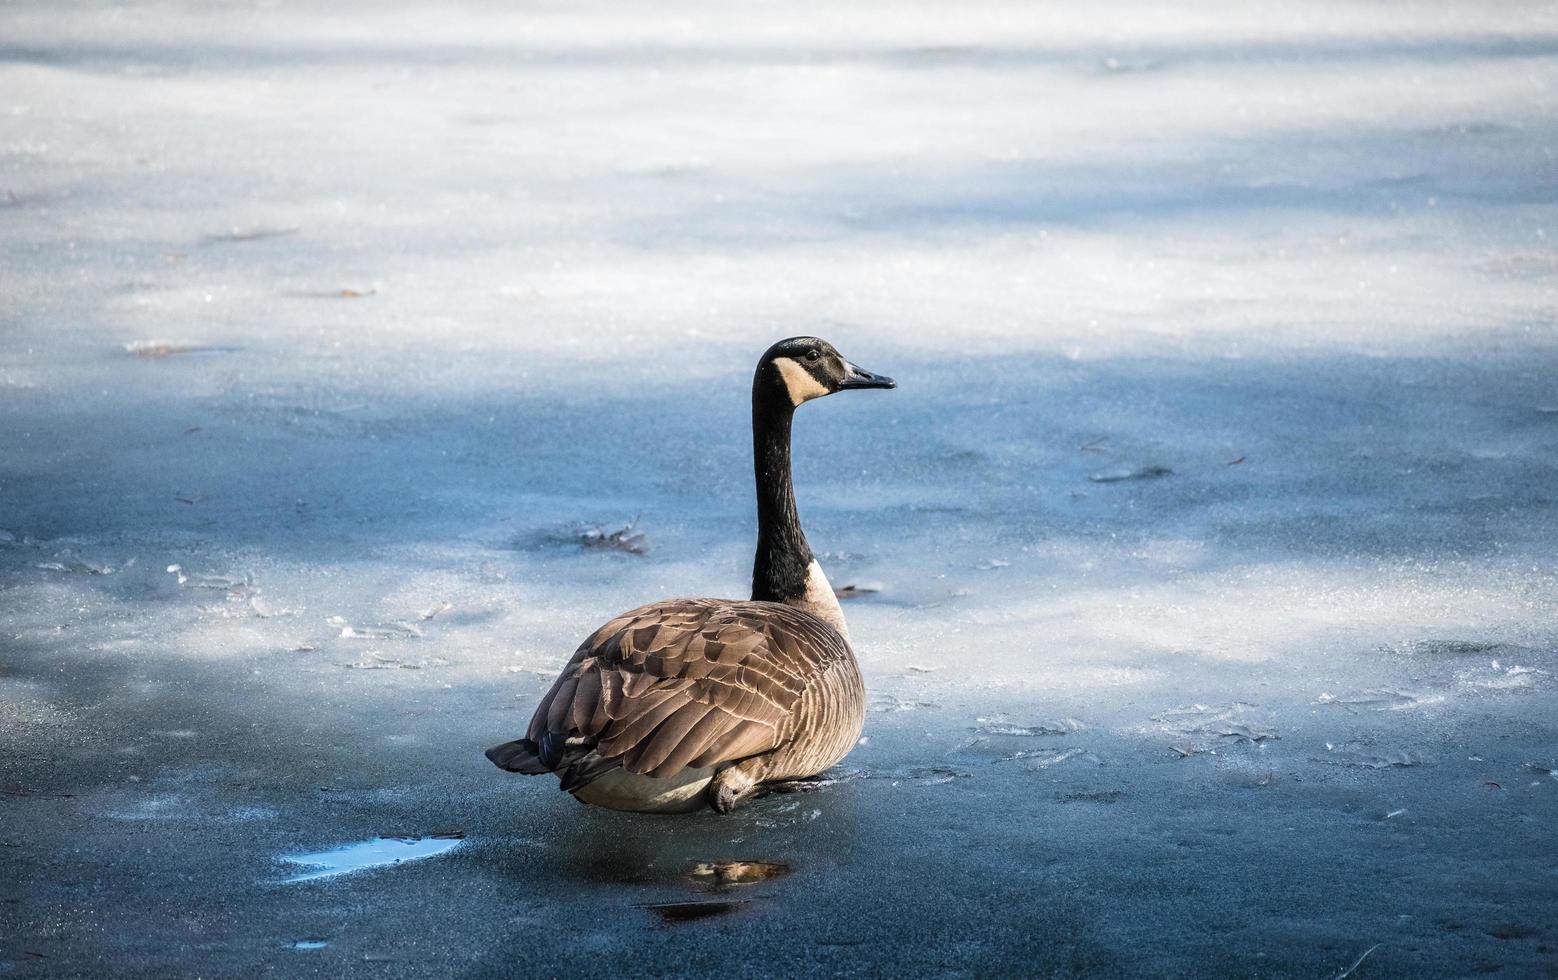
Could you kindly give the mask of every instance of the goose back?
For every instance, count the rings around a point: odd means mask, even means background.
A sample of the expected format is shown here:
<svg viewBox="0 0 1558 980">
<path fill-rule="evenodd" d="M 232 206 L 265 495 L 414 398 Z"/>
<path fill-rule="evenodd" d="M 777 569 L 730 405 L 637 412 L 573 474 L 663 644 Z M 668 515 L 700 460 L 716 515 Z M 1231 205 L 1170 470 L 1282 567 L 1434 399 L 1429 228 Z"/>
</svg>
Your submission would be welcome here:
<svg viewBox="0 0 1558 980">
<path fill-rule="evenodd" d="M 615 770 L 662 779 L 772 753 L 778 771 L 772 778 L 790 778 L 825 769 L 850 749 L 863 721 L 863 688 L 849 643 L 834 627 L 808 612 L 778 602 L 702 599 L 675 599 L 640 607 L 612 619 L 581 644 L 535 712 L 525 738 L 488 751 L 494 763 L 517 772 L 560 772 L 563 788 L 574 792 Z M 817 766 L 809 772 L 791 772 L 797 767 Z M 801 741 L 802 752 L 785 751 Z"/>
</svg>

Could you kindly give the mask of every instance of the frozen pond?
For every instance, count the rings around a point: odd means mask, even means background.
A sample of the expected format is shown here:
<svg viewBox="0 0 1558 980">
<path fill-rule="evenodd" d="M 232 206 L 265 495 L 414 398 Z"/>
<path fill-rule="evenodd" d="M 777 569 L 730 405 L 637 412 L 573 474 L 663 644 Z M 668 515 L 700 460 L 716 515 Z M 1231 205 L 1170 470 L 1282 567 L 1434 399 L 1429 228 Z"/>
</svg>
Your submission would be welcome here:
<svg viewBox="0 0 1558 980">
<path fill-rule="evenodd" d="M 1558 134 L 1558 12 L 1552 4 L 1240 3 L 1161 13 L 1146 5 L 657 5 L 188 4 L 59 5 L 15 0 L 0 17 L 0 971 L 37 977 L 779 974 L 1336 977 L 1545 976 L 1558 967 Z M 752 556 L 749 372 L 772 339 L 814 332 L 900 388 L 808 404 L 796 425 L 796 481 L 802 520 L 845 604 L 872 700 L 865 740 L 819 791 L 764 798 L 730 816 L 644 817 L 585 810 L 544 782 L 498 772 L 481 751 L 514 735 L 573 646 L 610 615 L 658 597 L 743 594 Z M 342 844 L 391 840 L 449 847 L 435 857 L 280 886 Z"/>
</svg>

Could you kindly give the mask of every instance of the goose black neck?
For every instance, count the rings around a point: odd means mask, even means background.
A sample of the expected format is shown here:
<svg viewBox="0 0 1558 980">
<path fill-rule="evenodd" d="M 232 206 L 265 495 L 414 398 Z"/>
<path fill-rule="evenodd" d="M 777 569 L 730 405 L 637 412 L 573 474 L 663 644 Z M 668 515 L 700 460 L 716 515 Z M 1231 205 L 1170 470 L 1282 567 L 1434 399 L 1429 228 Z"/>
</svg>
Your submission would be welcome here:
<svg viewBox="0 0 1558 980">
<path fill-rule="evenodd" d="M 794 407 L 789 400 L 759 383 L 754 386 L 753 401 L 754 462 L 756 486 L 758 537 L 753 574 L 752 599 L 781 602 L 797 600 L 805 593 L 808 568 L 814 558 L 798 520 L 791 471 L 791 429 Z"/>
</svg>

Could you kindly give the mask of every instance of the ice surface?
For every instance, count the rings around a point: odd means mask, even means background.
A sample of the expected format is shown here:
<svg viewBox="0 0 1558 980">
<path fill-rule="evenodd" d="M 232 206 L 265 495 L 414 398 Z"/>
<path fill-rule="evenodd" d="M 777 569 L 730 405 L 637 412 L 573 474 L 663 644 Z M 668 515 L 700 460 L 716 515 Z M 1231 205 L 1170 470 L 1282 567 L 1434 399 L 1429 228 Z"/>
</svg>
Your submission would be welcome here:
<svg viewBox="0 0 1558 980">
<path fill-rule="evenodd" d="M 985 736 L 1007 736 L 1028 737 L 1070 734 L 1086 727 L 1082 722 L 1071 718 L 1066 718 L 1034 725 L 1022 725 L 1012 723 L 1007 715 L 999 715 L 991 718 L 980 718 L 974 731 Z"/>
<path fill-rule="evenodd" d="M 240 575 L 210 574 L 188 574 L 179 563 L 167 566 L 167 572 L 174 575 L 179 585 L 184 588 L 234 592 L 245 590 L 253 586 L 253 576 L 247 573 Z"/>
<path fill-rule="evenodd" d="M 424 635 L 423 630 L 415 624 L 407 621 L 392 621 L 371 625 L 352 625 L 341 616 L 332 616 L 327 621 L 332 628 L 339 629 L 338 636 L 343 639 L 366 639 L 373 640 L 396 639 L 417 639 Z"/>
<path fill-rule="evenodd" d="M 599 974 L 608 949 L 633 947 L 645 973 L 1118 976 L 1528 976 L 1550 968 L 1558 899 L 1550 842 L 1558 816 L 1558 203 L 1558 12 L 1551 3 L 958 4 L 544 4 L 11 2 L 0 7 L 0 928 L 0 973 L 257 976 L 298 937 L 330 937 L 308 963 L 341 976 Z M 807 404 L 795 422 L 797 499 L 814 549 L 841 590 L 874 710 L 844 770 L 811 793 L 770 795 L 728 818 L 648 819 L 585 810 L 547 784 L 498 773 L 480 752 L 514 735 L 578 641 L 614 613 L 663 596 L 743 594 L 752 562 L 749 372 L 767 343 L 813 332 L 900 386 Z M 442 826 L 469 832 L 460 858 L 276 889 L 274 856 Z M 739 911 L 671 924 L 641 907 L 706 900 L 688 869 L 716 861 L 783 862 L 793 873 L 742 887 Z"/>
</svg>

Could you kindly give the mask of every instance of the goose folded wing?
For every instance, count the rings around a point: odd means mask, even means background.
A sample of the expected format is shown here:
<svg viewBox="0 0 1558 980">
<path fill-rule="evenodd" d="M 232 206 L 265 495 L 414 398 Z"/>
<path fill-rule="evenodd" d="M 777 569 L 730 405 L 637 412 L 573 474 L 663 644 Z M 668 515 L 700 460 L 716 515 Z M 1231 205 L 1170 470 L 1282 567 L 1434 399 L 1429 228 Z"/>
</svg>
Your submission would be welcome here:
<svg viewBox="0 0 1558 980">
<path fill-rule="evenodd" d="M 792 616 L 790 609 L 766 604 L 681 600 L 637 609 L 606 624 L 584 643 L 537 709 L 527 736 L 536 745 L 589 744 L 602 759 L 617 760 L 630 772 L 659 777 L 749 757 L 777 747 L 809 677 L 833 658 L 828 628 Z"/>
</svg>

